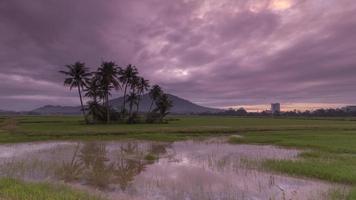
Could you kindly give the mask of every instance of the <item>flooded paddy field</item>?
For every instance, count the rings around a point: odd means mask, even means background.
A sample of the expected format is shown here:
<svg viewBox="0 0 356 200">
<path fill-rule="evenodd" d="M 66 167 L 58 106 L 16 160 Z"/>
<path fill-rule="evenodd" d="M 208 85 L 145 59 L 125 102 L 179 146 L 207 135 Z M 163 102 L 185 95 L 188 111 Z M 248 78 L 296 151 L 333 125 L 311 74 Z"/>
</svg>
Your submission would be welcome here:
<svg viewBox="0 0 356 200">
<path fill-rule="evenodd" d="M 72 187 L 87 191 L 102 196 L 107 199 L 125 199 L 191 200 L 214 199 L 218 200 L 249 199 L 327 199 L 331 189 L 340 186 L 318 181 L 286 176 L 269 172 L 263 168 L 262 162 L 269 159 L 280 160 L 291 160 L 296 159 L 300 151 L 295 149 L 284 149 L 269 145 L 237 145 L 229 144 L 222 140 L 211 139 L 202 141 L 159 142 L 137 141 L 133 140 L 109 142 L 43 142 L 0 145 L 0 176 L 20 179 L 26 181 L 64 183 Z"/>
</svg>

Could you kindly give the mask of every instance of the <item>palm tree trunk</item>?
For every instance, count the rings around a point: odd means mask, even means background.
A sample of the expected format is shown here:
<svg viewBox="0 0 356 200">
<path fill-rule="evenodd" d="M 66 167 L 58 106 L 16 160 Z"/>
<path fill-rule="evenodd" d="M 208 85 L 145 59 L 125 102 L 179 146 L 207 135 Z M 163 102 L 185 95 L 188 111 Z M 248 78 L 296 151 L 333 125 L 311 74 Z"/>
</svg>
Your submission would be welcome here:
<svg viewBox="0 0 356 200">
<path fill-rule="evenodd" d="M 142 93 L 141 92 L 138 96 L 138 98 L 136 106 L 136 111 L 138 114 L 139 110 L 139 106 L 141 98 Z"/>
<path fill-rule="evenodd" d="M 125 108 L 126 104 L 126 95 L 128 83 L 127 81 L 125 84 L 124 95 L 123 109 L 122 107 L 123 111 L 125 111 L 126 107 Z"/>
<path fill-rule="evenodd" d="M 78 91 L 80 100 L 82 113 L 85 121 L 87 123 L 88 122 L 86 117 L 83 103 L 81 91 L 80 86 L 78 86 Z"/>
<path fill-rule="evenodd" d="M 150 113 L 152 108 L 154 101 L 152 98 L 151 104 L 149 110 Z"/>
<path fill-rule="evenodd" d="M 130 113 L 132 113 L 132 109 L 133 105 L 134 104 L 130 103 L 129 114 L 130 118 L 132 114 Z"/>
<path fill-rule="evenodd" d="M 106 94 L 106 103 L 107 117 L 107 122 L 109 125 L 110 121 L 110 111 L 109 100 L 109 96 L 110 95 Z"/>
</svg>

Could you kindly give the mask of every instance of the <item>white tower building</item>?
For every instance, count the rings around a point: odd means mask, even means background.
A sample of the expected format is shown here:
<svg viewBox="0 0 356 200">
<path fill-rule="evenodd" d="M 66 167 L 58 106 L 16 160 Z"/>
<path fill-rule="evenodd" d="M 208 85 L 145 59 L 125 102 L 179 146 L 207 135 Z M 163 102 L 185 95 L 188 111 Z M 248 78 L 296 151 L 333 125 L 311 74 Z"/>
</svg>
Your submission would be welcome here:
<svg viewBox="0 0 356 200">
<path fill-rule="evenodd" d="M 271 106 L 271 110 L 272 114 L 279 113 L 280 111 L 280 103 L 272 103 Z"/>
</svg>

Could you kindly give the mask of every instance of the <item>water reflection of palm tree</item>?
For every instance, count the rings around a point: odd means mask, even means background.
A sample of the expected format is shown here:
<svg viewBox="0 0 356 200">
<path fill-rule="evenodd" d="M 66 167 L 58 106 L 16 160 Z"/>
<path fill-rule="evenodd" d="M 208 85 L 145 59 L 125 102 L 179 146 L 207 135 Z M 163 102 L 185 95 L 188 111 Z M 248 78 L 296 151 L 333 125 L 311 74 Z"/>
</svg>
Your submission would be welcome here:
<svg viewBox="0 0 356 200">
<path fill-rule="evenodd" d="M 78 143 L 77 145 L 74 152 L 70 162 L 66 163 L 67 162 L 63 162 L 61 166 L 57 169 L 56 169 L 55 173 L 62 179 L 67 182 L 72 182 L 70 181 L 78 180 L 81 175 L 83 168 L 80 162 L 77 159 L 76 160 L 80 145 Z"/>
<path fill-rule="evenodd" d="M 91 142 L 85 143 L 80 151 L 79 158 L 85 167 L 84 178 L 89 185 L 95 186 L 99 188 L 107 188 L 110 182 L 111 173 L 113 165 L 109 161 L 107 154 L 106 145 L 102 143 Z"/>
<path fill-rule="evenodd" d="M 94 142 L 86 142 L 88 143 L 84 143 L 84 144 L 80 150 L 80 154 L 78 156 L 85 166 L 87 168 L 94 163 L 98 161 L 103 162 L 105 162 L 109 160 L 106 156 L 107 152 L 106 149 L 106 145 L 102 143 Z"/>
<path fill-rule="evenodd" d="M 146 163 L 141 160 L 131 159 L 122 158 L 118 158 L 118 159 L 115 163 L 113 172 L 115 179 L 114 177 L 114 182 L 118 184 L 122 190 L 126 190 L 127 188 L 134 179 L 134 177 L 141 173 L 145 168 Z"/>
<path fill-rule="evenodd" d="M 150 151 L 149 149 L 150 153 L 151 153 L 155 155 L 165 154 L 167 151 L 166 152 L 167 145 L 165 144 L 152 143 L 150 147 Z"/>
<path fill-rule="evenodd" d="M 79 180 L 84 181 L 88 184 L 102 189 L 106 188 L 110 182 L 111 173 L 112 169 L 112 165 L 107 157 L 106 145 L 102 143 L 89 142 L 85 143 L 80 149 L 78 144 L 73 154 L 71 161 L 66 163 L 64 161 L 62 164 L 57 170 L 59 177 L 63 180 L 67 182 L 71 182 Z"/>
<path fill-rule="evenodd" d="M 138 144 L 135 142 L 129 142 L 126 144 L 122 144 L 120 147 L 120 155 L 124 156 L 127 155 L 135 155 L 136 153 L 136 156 L 139 152 Z"/>
<path fill-rule="evenodd" d="M 139 145 L 135 142 L 129 142 L 120 146 L 120 150 L 117 155 L 116 157 L 116 161 L 114 165 L 114 171 L 113 171 L 115 179 L 115 183 L 119 184 L 120 188 L 120 189 L 124 190 L 128 189 L 127 188 L 134 179 L 135 176 L 142 172 L 145 168 L 146 162 L 144 162 L 143 157 L 143 151 L 139 149 Z"/>
<path fill-rule="evenodd" d="M 143 171 L 147 165 L 152 163 L 145 160 L 144 157 L 145 154 L 144 149 L 139 148 L 139 144 L 130 142 L 126 144 L 121 145 L 118 154 L 110 160 L 108 157 L 108 151 L 105 143 L 91 142 L 87 142 L 79 148 L 79 144 L 77 147 L 70 162 L 62 164 L 59 171 L 60 178 L 68 182 L 80 180 L 85 182 L 86 184 L 103 189 L 107 188 L 111 184 L 118 184 L 121 190 L 126 190 L 133 181 L 135 177 Z M 147 152 L 152 153 L 157 155 L 165 152 L 165 147 L 158 145 L 151 145 Z"/>
</svg>

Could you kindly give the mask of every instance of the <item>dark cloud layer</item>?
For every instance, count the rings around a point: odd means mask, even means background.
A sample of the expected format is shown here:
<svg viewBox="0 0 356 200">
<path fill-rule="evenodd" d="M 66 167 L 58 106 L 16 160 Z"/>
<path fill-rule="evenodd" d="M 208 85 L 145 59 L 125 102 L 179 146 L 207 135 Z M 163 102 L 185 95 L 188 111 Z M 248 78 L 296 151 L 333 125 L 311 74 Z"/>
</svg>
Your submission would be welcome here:
<svg viewBox="0 0 356 200">
<path fill-rule="evenodd" d="M 353 0 L 213 0 L 148 0 L 144 1 L 136 0 L 129 1 L 123 0 L 38 0 L 34 1 L 22 0 L 0 0 L 0 109 L 26 110 L 46 104 L 76 105 L 77 101 L 75 92 L 70 92 L 62 86 L 62 77 L 58 72 L 64 65 L 78 60 L 85 61 L 93 70 L 99 65 L 101 60 L 113 60 L 122 65 L 132 63 L 138 66 L 143 75 L 172 93 L 207 106 L 223 107 L 242 105 L 258 105 L 278 101 L 284 104 L 294 104 L 302 107 L 311 104 L 329 105 L 356 104 L 356 5 Z"/>
</svg>

